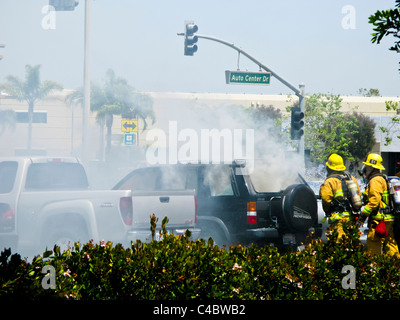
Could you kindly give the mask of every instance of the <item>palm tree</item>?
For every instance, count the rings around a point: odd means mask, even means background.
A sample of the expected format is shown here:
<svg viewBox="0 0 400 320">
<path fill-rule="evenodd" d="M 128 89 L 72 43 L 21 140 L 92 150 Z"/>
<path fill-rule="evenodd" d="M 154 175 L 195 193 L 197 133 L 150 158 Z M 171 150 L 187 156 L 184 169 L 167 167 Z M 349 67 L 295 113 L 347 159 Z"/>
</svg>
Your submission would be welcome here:
<svg viewBox="0 0 400 320">
<path fill-rule="evenodd" d="M 144 120 L 144 125 L 143 130 L 147 129 L 147 123 L 146 119 L 150 119 L 152 124 L 155 120 L 155 117 L 153 109 L 153 101 L 152 97 L 146 94 L 140 93 L 135 93 L 131 98 L 130 104 L 124 108 L 121 112 L 121 116 L 127 119 L 132 119 L 136 117 Z"/>
<path fill-rule="evenodd" d="M 28 140 L 27 148 L 30 153 L 32 147 L 32 123 L 35 103 L 39 100 L 45 99 L 53 90 L 62 90 L 62 85 L 52 81 L 40 81 L 40 65 L 33 66 L 29 65 L 25 65 L 25 82 L 12 75 L 7 76 L 7 83 L 0 85 L 1 90 L 20 101 L 26 101 L 28 104 Z"/>
<path fill-rule="evenodd" d="M 135 93 L 133 87 L 129 85 L 126 79 L 120 77 L 116 77 L 115 72 L 110 68 L 106 73 L 105 83 L 102 89 L 98 87 L 94 86 L 93 99 L 94 99 L 91 105 L 91 110 L 96 111 L 97 115 L 96 118 L 99 124 L 105 125 L 107 129 L 106 142 L 106 154 L 111 150 L 111 135 L 114 115 L 121 115 L 125 118 L 131 119 L 137 117 L 144 120 L 144 130 L 147 126 L 146 118 L 150 118 L 152 122 L 154 121 L 153 104 L 152 98 L 144 94 Z"/>
<path fill-rule="evenodd" d="M 91 103 L 90 110 L 96 112 L 96 120 L 100 127 L 100 158 L 103 158 L 104 150 L 104 125 L 107 129 L 106 140 L 106 152 L 110 151 L 111 147 L 111 138 L 114 115 L 120 115 L 125 118 L 130 119 L 137 117 L 144 120 L 144 130 L 147 126 L 147 120 L 150 119 L 152 124 L 154 122 L 153 101 L 151 97 L 145 94 L 136 93 L 133 87 L 129 85 L 126 79 L 120 77 L 116 77 L 115 72 L 110 68 L 106 73 L 104 85 L 100 86 L 95 83 L 91 84 Z M 83 89 L 81 88 L 66 97 L 68 102 L 74 101 L 82 103 L 83 99 Z"/>
</svg>

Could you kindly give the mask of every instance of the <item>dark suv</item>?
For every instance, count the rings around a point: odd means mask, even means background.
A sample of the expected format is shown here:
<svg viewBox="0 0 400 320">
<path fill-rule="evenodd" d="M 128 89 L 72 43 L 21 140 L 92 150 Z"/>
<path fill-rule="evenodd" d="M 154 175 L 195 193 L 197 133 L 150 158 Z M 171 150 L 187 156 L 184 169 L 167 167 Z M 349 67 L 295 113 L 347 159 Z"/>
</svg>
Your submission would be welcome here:
<svg viewBox="0 0 400 320">
<path fill-rule="evenodd" d="M 266 244 L 272 244 L 278 247 L 288 247 L 298 245 L 304 241 L 310 230 L 319 231 L 317 208 L 317 201 L 314 193 L 301 176 L 296 174 L 288 178 L 283 174 L 266 169 L 262 166 L 255 165 L 253 170 L 247 170 L 245 161 L 235 161 L 231 164 L 186 164 L 164 165 L 136 169 L 129 174 L 113 188 L 118 189 L 127 179 L 131 179 L 134 191 L 139 190 L 172 190 L 195 189 L 197 197 L 198 215 L 198 226 L 202 231 L 201 237 L 206 239 L 211 236 L 218 245 L 229 244 L 238 242 L 246 245 L 251 243 Z"/>
</svg>

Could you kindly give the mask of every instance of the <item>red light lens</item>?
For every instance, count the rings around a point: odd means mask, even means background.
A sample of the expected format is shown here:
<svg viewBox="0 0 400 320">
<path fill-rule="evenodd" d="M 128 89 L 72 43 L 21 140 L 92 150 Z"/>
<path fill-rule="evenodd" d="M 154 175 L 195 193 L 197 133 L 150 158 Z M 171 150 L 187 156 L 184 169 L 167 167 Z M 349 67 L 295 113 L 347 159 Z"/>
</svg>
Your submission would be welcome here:
<svg viewBox="0 0 400 320">
<path fill-rule="evenodd" d="M 132 198 L 130 197 L 124 197 L 120 198 L 120 209 L 121 215 L 125 224 L 128 225 L 132 225 L 133 211 Z"/>
</svg>

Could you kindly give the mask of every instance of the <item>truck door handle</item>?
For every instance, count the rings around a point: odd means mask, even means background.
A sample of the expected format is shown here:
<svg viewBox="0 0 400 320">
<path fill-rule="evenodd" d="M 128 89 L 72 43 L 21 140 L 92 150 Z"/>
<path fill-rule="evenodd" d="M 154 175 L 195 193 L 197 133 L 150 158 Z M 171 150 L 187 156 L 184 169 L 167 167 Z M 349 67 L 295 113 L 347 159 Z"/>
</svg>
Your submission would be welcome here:
<svg viewBox="0 0 400 320">
<path fill-rule="evenodd" d="M 167 197 L 159 197 L 160 202 L 163 203 L 169 203 L 170 197 L 166 196 Z"/>
</svg>

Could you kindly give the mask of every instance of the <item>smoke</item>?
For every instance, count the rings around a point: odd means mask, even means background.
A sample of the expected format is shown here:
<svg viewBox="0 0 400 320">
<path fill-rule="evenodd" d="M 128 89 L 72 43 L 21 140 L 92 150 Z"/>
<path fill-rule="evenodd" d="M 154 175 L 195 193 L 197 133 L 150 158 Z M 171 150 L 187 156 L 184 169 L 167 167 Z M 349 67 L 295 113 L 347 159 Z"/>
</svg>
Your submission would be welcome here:
<svg viewBox="0 0 400 320">
<path fill-rule="evenodd" d="M 155 128 L 148 131 L 146 140 L 149 146 L 146 152 L 146 160 L 149 165 L 164 164 L 175 164 L 179 162 L 222 163 L 231 163 L 235 159 L 245 159 L 247 173 L 251 174 L 258 191 L 280 191 L 297 180 L 301 162 L 297 152 L 287 152 L 291 149 L 283 135 L 276 134 L 277 130 L 275 122 L 271 119 L 260 120 L 254 118 L 253 114 L 246 108 L 241 106 L 221 104 L 212 106 L 203 104 L 196 99 L 182 101 L 174 100 L 165 100 L 155 108 L 156 119 Z"/>
<path fill-rule="evenodd" d="M 201 101 L 193 99 L 181 100 L 155 99 L 154 111 L 156 122 L 147 130 L 138 134 L 144 135 L 138 147 L 118 148 L 118 152 L 110 152 L 106 157 L 106 161 L 91 161 L 84 164 L 90 185 L 94 189 L 110 189 L 127 174 L 136 168 L 155 165 L 168 165 L 180 162 L 223 163 L 230 163 L 235 159 L 246 159 L 246 170 L 251 176 L 255 189 L 260 192 L 277 192 L 296 182 L 300 162 L 296 152 L 286 152 L 290 148 L 285 139 L 275 134 L 277 125 L 271 120 L 258 121 L 249 110 L 241 106 L 222 104 L 207 105 Z M 229 174 L 224 166 L 214 166 L 205 173 L 203 179 L 204 185 L 208 186 L 212 195 L 228 195 L 234 192 L 230 183 Z M 187 188 L 186 181 L 178 171 L 171 169 L 162 171 L 167 175 L 162 178 L 161 183 L 172 190 Z M 99 137 L 95 127 L 90 132 L 90 142 Z M 40 247 L 33 250 L 35 254 L 41 254 L 44 248 Z M 27 253 L 32 256 L 31 252 Z"/>
</svg>

